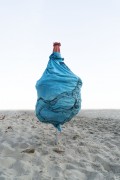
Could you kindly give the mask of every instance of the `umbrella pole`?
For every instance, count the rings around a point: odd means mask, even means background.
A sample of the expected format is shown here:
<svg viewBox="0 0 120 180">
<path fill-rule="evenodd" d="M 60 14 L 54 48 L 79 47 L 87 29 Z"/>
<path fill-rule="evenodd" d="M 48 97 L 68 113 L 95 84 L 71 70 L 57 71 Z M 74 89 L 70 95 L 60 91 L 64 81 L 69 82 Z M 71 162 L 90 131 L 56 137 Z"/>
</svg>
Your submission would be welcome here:
<svg viewBox="0 0 120 180">
<path fill-rule="evenodd" d="M 56 133 L 55 140 L 55 144 L 58 145 L 58 130 L 56 128 Z"/>
<path fill-rule="evenodd" d="M 59 140 L 61 132 L 59 132 L 56 128 L 56 132 L 55 143 L 57 146 L 59 144 Z"/>
</svg>

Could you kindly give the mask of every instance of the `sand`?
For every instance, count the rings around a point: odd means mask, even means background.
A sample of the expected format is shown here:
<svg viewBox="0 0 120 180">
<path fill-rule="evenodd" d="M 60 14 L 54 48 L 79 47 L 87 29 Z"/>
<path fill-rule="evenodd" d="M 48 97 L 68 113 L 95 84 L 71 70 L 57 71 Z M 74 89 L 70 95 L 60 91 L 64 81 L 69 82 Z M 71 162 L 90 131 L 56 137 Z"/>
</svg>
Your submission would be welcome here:
<svg viewBox="0 0 120 180">
<path fill-rule="evenodd" d="M 80 114 L 64 125 L 62 129 L 62 133 L 59 137 L 60 141 L 58 145 L 55 144 L 55 136 L 56 132 L 55 128 L 51 125 L 44 124 L 39 122 L 35 116 L 33 111 L 0 111 L 0 180 L 120 180 L 120 110 L 82 110 Z"/>
</svg>

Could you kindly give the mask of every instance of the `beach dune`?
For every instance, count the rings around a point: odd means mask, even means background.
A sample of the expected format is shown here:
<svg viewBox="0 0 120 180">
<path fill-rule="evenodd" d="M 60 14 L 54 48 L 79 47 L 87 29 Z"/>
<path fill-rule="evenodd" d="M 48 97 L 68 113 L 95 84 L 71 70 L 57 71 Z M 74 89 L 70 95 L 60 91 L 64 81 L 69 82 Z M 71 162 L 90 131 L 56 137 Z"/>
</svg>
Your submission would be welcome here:
<svg viewBox="0 0 120 180">
<path fill-rule="evenodd" d="M 56 129 L 52 125 L 39 122 L 35 116 L 34 111 L 27 111 L 0 111 L 0 180 L 120 180 L 120 110 L 84 110 L 69 122 L 65 124 L 62 128 L 62 132 L 60 136 L 60 140 L 58 145 L 55 145 L 55 137 Z"/>
</svg>

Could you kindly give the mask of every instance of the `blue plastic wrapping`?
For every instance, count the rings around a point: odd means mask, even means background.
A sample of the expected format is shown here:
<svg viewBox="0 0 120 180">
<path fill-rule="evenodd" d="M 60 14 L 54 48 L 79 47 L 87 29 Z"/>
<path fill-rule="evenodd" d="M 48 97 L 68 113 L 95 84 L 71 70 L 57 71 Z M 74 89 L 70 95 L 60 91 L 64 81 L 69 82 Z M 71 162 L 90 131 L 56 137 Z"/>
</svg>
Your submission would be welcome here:
<svg viewBox="0 0 120 180">
<path fill-rule="evenodd" d="M 60 125 L 62 125 L 66 122 L 71 120 L 80 110 L 81 108 L 81 91 L 82 83 L 81 79 L 77 76 L 65 65 L 64 60 L 65 59 L 61 58 L 61 54 L 57 52 L 55 52 L 50 55 L 48 64 L 41 78 L 37 81 L 36 86 L 37 93 L 37 97 L 36 110 L 35 108 L 37 118 L 42 122 L 46 123 L 50 123 L 54 125 L 60 132 L 61 130 Z"/>
</svg>

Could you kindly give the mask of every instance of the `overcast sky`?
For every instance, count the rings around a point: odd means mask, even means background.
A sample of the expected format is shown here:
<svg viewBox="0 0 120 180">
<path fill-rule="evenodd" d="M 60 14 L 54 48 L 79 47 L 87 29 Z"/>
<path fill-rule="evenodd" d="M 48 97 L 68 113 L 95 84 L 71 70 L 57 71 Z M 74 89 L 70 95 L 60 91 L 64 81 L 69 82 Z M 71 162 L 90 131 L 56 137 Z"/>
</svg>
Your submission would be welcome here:
<svg viewBox="0 0 120 180">
<path fill-rule="evenodd" d="M 34 109 L 37 97 L 35 86 L 36 82 L 41 76 L 46 67 L 48 60 L 53 48 L 53 42 L 57 41 L 62 43 L 61 54 L 64 58 L 67 65 L 73 72 L 81 78 L 83 82 L 82 93 L 82 109 L 89 109 L 120 108 L 120 0 L 52 0 L 0 0 L 0 109 Z"/>
</svg>

